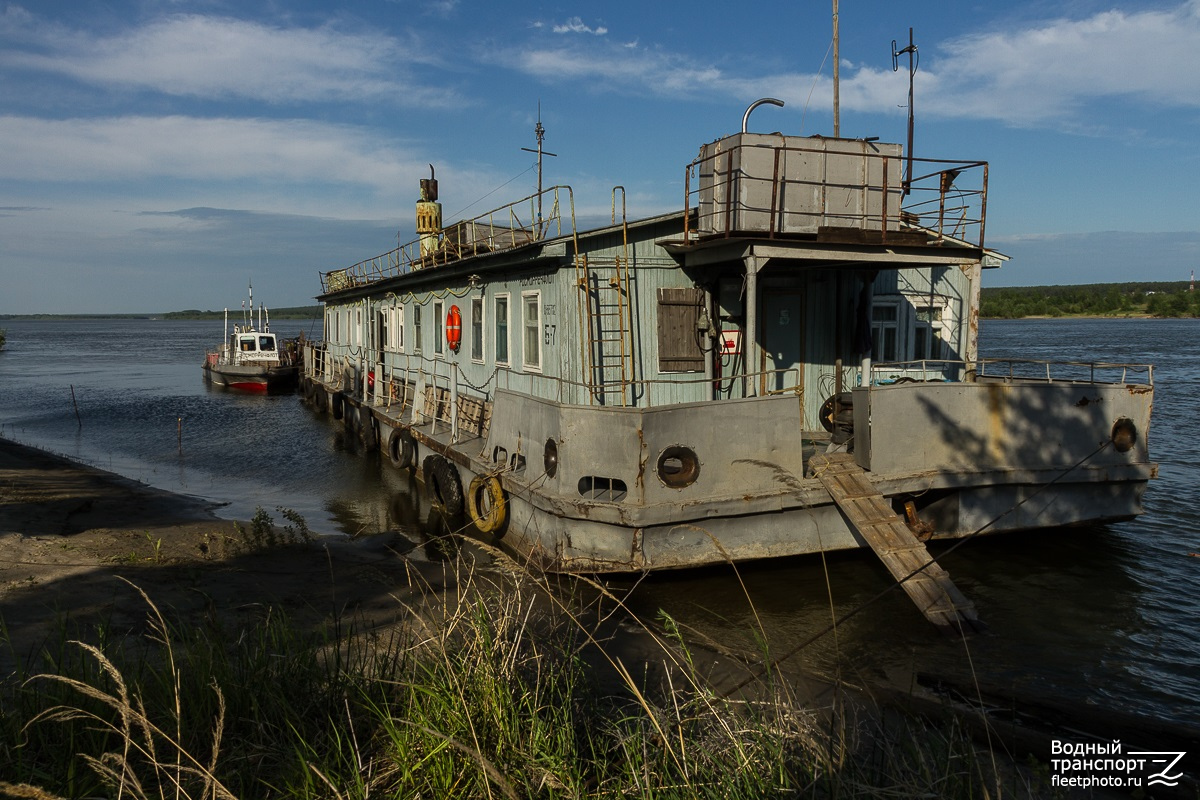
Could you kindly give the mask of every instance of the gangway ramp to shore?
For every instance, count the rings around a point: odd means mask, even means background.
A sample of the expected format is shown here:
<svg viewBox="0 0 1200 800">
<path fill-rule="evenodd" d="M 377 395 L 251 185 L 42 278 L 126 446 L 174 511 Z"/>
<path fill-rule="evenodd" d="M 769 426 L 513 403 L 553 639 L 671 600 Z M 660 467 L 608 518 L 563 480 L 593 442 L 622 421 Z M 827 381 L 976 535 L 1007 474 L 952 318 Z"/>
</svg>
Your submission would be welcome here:
<svg viewBox="0 0 1200 800">
<path fill-rule="evenodd" d="M 832 453 L 813 456 L 809 463 L 809 472 L 820 480 L 851 527 L 867 542 L 925 616 L 944 632 L 955 634 L 981 631 L 984 627 L 972 603 L 956 587 L 945 570 L 935 562 L 925 546 L 895 512 L 849 453 Z"/>
</svg>

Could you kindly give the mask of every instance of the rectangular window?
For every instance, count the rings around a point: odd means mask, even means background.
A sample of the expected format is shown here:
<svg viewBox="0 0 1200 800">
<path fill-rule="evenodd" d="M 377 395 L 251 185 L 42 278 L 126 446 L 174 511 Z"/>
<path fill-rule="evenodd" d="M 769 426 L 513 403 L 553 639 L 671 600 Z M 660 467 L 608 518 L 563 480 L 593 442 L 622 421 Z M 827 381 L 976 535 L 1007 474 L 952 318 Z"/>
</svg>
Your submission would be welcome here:
<svg viewBox="0 0 1200 800">
<path fill-rule="evenodd" d="M 483 297 L 472 299 L 471 308 L 471 360 L 481 363 L 484 359 L 484 350 L 483 337 L 484 323 L 483 317 L 484 305 Z"/>
<path fill-rule="evenodd" d="M 392 350 L 398 352 L 402 352 L 404 343 L 403 326 L 404 319 L 403 308 L 398 306 L 391 306 L 388 311 L 388 335 L 387 346 Z"/>
<path fill-rule="evenodd" d="M 899 307 L 897 302 L 878 303 L 872 307 L 872 336 L 873 340 L 872 359 L 879 362 L 897 361 L 898 357 L 898 327 Z"/>
<path fill-rule="evenodd" d="M 495 343 L 495 360 L 497 364 L 509 364 L 509 295 L 503 294 L 495 297 L 494 306 L 495 310 L 494 319 Z"/>
<path fill-rule="evenodd" d="M 944 358 L 942 343 L 943 326 L 941 321 L 943 308 L 938 305 L 917 305 L 915 311 L 914 350 L 913 359 L 940 359 Z"/>
<path fill-rule="evenodd" d="M 533 370 L 540 370 L 542 361 L 542 334 L 540 292 L 536 291 L 522 293 L 523 311 L 523 367 Z"/>
<path fill-rule="evenodd" d="M 414 352 L 419 354 L 422 350 L 422 334 L 421 305 L 413 305 L 413 325 L 414 329 L 413 342 Z"/>
<path fill-rule="evenodd" d="M 435 356 L 442 356 L 444 352 L 445 339 L 444 334 L 444 327 L 443 304 L 442 300 L 436 300 L 433 304 L 434 352 Z"/>
</svg>

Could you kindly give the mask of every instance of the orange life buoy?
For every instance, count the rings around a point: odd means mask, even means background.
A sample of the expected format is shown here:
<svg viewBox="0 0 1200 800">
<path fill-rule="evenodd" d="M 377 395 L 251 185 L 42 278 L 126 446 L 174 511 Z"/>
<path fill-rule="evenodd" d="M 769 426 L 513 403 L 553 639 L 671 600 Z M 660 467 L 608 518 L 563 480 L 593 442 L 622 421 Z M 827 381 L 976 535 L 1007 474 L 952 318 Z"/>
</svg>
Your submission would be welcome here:
<svg viewBox="0 0 1200 800">
<path fill-rule="evenodd" d="M 457 305 L 452 305 L 449 310 L 446 320 L 446 337 L 447 343 L 452 351 L 458 352 L 461 341 L 461 329 L 462 321 L 460 311 Z"/>
</svg>

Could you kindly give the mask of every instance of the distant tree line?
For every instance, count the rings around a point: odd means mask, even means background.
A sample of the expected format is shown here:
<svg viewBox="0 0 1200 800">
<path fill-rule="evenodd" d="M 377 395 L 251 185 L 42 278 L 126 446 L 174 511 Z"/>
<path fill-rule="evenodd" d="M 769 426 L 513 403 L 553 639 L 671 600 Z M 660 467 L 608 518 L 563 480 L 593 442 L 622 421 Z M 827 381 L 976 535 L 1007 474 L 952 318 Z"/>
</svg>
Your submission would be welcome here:
<svg viewBox="0 0 1200 800">
<path fill-rule="evenodd" d="M 208 320 L 223 319 L 225 310 L 216 311 L 191 309 L 157 314 L 148 313 L 136 314 L 12 314 L 0 315 L 0 319 L 28 320 L 79 319 L 155 319 L 178 320 Z M 275 308 L 268 309 L 270 317 L 277 320 L 318 319 L 323 318 L 323 306 L 319 305 L 297 307 Z M 241 318 L 241 307 L 229 310 L 231 318 Z"/>
<path fill-rule="evenodd" d="M 986 318 L 1002 318 L 1088 316 L 1200 317 L 1200 292 L 1189 292 L 1189 281 L 1174 282 L 1137 282 L 1110 284 L 983 288 L 981 292 L 981 315 Z"/>
<path fill-rule="evenodd" d="M 313 319 L 321 319 L 323 315 L 323 308 L 320 304 L 311 306 L 276 308 L 271 308 L 267 310 L 271 318 L 276 320 Z M 225 314 L 224 310 L 218 311 L 207 310 L 203 311 L 192 309 L 166 313 L 162 315 L 162 319 L 181 320 L 198 320 L 223 319 Z M 230 318 L 240 318 L 243 309 L 238 308 L 229 310 Z"/>
</svg>

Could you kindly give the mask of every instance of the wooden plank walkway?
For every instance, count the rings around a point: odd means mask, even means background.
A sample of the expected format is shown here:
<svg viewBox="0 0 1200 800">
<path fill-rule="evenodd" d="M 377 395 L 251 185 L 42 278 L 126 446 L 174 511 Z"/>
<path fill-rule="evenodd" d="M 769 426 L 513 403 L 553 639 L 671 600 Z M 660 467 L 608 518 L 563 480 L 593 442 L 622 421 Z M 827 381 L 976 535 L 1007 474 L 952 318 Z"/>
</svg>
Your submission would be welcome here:
<svg viewBox="0 0 1200 800">
<path fill-rule="evenodd" d="M 848 453 L 815 455 L 810 461 L 810 470 L 823 484 L 852 528 L 864 538 L 924 615 L 944 632 L 956 634 L 984 629 L 972 603 L 953 584 L 947 572 L 934 561 L 928 551 L 869 480 L 865 472 Z"/>
</svg>

